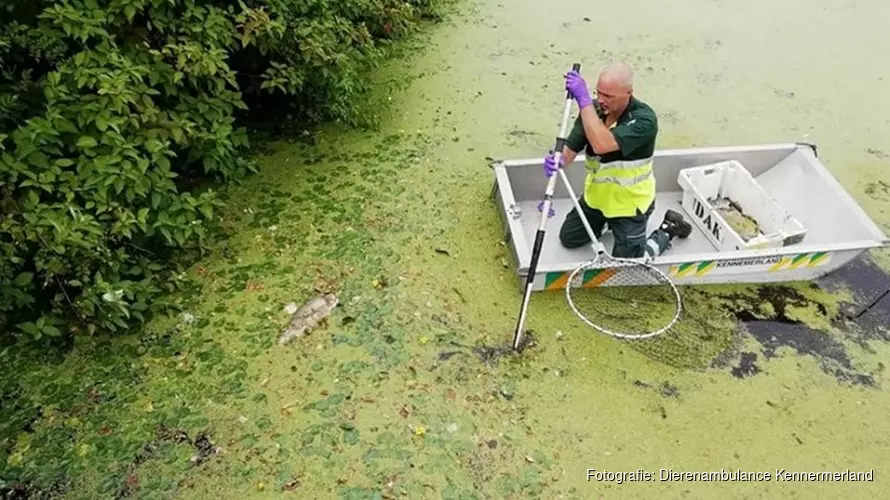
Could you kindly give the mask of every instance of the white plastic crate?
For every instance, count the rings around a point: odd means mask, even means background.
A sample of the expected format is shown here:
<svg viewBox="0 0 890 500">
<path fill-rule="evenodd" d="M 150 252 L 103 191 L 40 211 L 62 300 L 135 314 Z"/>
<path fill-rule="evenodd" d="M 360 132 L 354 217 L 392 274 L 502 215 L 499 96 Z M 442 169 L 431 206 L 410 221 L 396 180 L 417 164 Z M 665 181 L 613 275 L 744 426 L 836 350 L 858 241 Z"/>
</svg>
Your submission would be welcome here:
<svg viewBox="0 0 890 500">
<path fill-rule="evenodd" d="M 788 246 L 802 241 L 807 229 L 794 217 L 779 205 L 738 161 L 731 160 L 680 170 L 678 181 L 683 191 L 682 206 L 689 216 L 719 251 L 727 251 Z M 735 208 L 729 216 L 740 221 L 738 211 L 756 221 L 756 226 L 750 221 L 744 224 L 745 230 L 737 231 L 731 226 L 719 208 L 729 205 L 729 201 L 734 202 Z"/>
</svg>

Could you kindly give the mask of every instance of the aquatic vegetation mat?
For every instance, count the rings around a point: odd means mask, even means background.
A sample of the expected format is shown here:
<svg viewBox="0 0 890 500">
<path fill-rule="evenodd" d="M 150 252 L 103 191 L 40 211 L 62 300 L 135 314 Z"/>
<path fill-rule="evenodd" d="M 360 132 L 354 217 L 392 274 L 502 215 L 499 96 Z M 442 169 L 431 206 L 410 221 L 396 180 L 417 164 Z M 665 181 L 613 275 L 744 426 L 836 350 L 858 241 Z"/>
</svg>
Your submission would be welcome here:
<svg viewBox="0 0 890 500">
<path fill-rule="evenodd" d="M 668 331 L 681 306 L 675 294 L 675 289 L 666 281 L 656 282 L 659 277 L 644 276 L 643 279 L 654 281 L 649 286 L 602 286 L 589 289 L 575 288 L 571 290 L 572 305 L 578 314 L 597 327 L 619 335 L 641 336 L 654 335 L 664 329 Z M 633 270 L 623 269 L 617 272 L 639 276 L 656 274 L 641 266 L 634 266 Z M 609 273 L 608 268 L 603 274 Z"/>
<path fill-rule="evenodd" d="M 762 234 L 756 220 L 744 213 L 736 202 L 728 198 L 723 197 L 712 200 L 709 200 L 715 210 L 723 219 L 743 240 L 748 241 Z"/>
</svg>

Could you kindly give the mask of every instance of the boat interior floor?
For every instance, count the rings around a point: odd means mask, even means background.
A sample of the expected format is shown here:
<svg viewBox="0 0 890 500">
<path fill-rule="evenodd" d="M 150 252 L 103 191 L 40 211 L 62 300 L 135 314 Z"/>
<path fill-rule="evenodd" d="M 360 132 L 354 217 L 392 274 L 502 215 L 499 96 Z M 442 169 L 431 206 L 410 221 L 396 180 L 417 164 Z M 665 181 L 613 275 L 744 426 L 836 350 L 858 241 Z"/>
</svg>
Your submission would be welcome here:
<svg viewBox="0 0 890 500">
<path fill-rule="evenodd" d="M 567 215 L 575 206 L 568 198 L 554 199 L 553 206 L 555 215 L 547 221 L 547 228 L 539 262 L 542 267 L 557 266 L 593 258 L 594 252 L 589 244 L 576 249 L 566 249 L 559 240 L 560 228 Z M 690 219 L 681 206 L 682 192 L 657 193 L 655 208 L 648 224 L 648 234 L 657 229 L 663 220 L 666 210 L 671 209 L 682 214 L 693 227 L 692 233 L 685 239 L 675 239 L 665 255 L 706 253 L 716 251 L 704 234 Z M 522 214 L 523 232 L 526 236 L 529 250 L 532 248 L 541 213 L 537 209 L 538 201 L 522 201 L 519 206 Z M 600 239 L 607 252 L 611 253 L 614 240 L 611 230 L 607 227 Z"/>
<path fill-rule="evenodd" d="M 693 227 L 692 233 L 685 239 L 675 238 L 672 243 L 672 247 L 663 254 L 664 257 L 675 257 L 679 255 L 687 255 L 715 253 L 717 251 L 699 227 L 695 225 L 681 205 L 682 191 L 657 193 L 656 205 L 648 224 L 648 234 L 656 230 L 663 220 L 666 210 L 671 209 L 680 213 Z M 579 262 L 593 258 L 594 254 L 590 244 L 571 250 L 563 247 L 559 239 L 559 230 L 566 216 L 575 206 L 568 198 L 556 198 L 552 204 L 556 214 L 548 220 L 546 232 L 539 263 L 542 268 L 564 266 L 568 263 Z M 837 241 L 837 231 L 832 229 L 833 225 L 824 223 L 829 219 L 823 219 L 821 225 L 818 221 L 819 214 L 813 212 L 810 201 L 800 198 L 786 197 L 779 202 L 799 218 L 808 230 L 804 243 L 824 242 L 831 243 Z M 520 201 L 521 218 L 527 247 L 531 250 L 541 214 L 537 209 L 538 200 Z M 611 253 L 614 239 L 608 227 L 600 239 L 607 252 Z"/>
</svg>

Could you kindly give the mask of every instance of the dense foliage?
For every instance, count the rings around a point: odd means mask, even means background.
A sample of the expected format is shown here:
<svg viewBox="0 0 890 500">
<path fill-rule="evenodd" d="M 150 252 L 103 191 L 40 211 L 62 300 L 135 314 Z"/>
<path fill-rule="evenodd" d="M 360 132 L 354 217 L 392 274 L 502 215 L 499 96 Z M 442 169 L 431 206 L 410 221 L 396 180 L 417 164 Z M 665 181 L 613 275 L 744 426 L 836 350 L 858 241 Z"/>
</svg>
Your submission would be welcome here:
<svg viewBox="0 0 890 500">
<path fill-rule="evenodd" d="M 435 0 L 23 0 L 0 5 L 0 329 L 40 337 L 69 332 L 125 329 L 146 318 L 158 293 L 176 286 L 178 274 L 170 259 L 184 248 L 201 248 L 219 201 L 213 190 L 192 191 L 194 180 L 232 181 L 254 169 L 244 156 L 248 141 L 243 122 L 275 108 L 305 123 L 336 119 L 358 124 L 357 97 L 366 90 L 366 71 L 381 59 L 386 42 L 408 32 L 423 16 L 435 16 Z"/>
</svg>

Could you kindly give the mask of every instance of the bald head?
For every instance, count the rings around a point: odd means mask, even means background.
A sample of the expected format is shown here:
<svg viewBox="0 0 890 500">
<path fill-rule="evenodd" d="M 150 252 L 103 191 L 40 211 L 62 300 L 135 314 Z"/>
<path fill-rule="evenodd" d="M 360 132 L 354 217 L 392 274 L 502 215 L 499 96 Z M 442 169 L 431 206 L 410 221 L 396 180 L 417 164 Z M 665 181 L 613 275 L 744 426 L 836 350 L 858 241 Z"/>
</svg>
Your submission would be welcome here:
<svg viewBox="0 0 890 500">
<path fill-rule="evenodd" d="M 626 62 L 614 62 L 605 67 L 600 73 L 599 78 L 600 81 L 606 81 L 624 88 L 632 89 L 633 85 L 633 70 Z"/>
<path fill-rule="evenodd" d="M 597 99 L 606 113 L 613 116 L 617 116 L 621 114 L 627 106 L 633 93 L 633 71 L 627 63 L 623 62 L 615 62 L 608 65 L 600 72 L 596 87 Z"/>
</svg>

